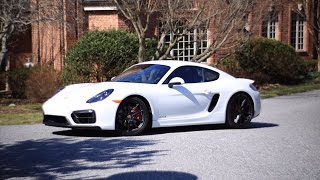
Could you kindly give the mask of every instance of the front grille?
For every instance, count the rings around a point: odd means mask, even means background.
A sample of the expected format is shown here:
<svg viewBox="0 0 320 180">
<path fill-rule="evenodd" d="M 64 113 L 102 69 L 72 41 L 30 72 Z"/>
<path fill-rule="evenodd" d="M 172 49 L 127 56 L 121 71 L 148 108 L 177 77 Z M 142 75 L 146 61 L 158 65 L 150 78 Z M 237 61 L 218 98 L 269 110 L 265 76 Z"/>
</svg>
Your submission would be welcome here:
<svg viewBox="0 0 320 180">
<path fill-rule="evenodd" d="M 72 118 L 75 123 L 80 124 L 91 124 L 96 122 L 96 118 L 95 111 L 93 110 L 82 110 L 80 111 L 74 111 L 71 115 Z"/>
<path fill-rule="evenodd" d="M 52 126 L 65 127 L 69 126 L 70 125 L 66 118 L 62 116 L 46 115 L 44 115 L 43 123 L 46 125 Z"/>
</svg>

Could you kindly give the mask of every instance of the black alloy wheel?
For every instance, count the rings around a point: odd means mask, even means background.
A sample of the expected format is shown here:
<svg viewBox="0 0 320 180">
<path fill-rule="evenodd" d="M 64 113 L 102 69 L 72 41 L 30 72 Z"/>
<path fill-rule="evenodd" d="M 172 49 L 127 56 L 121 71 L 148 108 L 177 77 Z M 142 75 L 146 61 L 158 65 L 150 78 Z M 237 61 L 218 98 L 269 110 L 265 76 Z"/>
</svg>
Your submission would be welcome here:
<svg viewBox="0 0 320 180">
<path fill-rule="evenodd" d="M 116 116 L 116 133 L 119 135 L 131 136 L 140 135 L 149 127 L 150 121 L 150 114 L 147 106 L 146 103 L 139 98 L 135 97 L 130 98 L 126 99 L 119 105 Z"/>
<path fill-rule="evenodd" d="M 251 98 L 248 94 L 244 93 L 238 93 L 234 95 L 233 95 L 230 100 L 227 107 L 226 122 L 227 125 L 231 128 L 237 128 L 235 129 L 245 128 L 249 125 L 253 117 L 254 113 L 254 109 L 253 102 Z"/>
</svg>

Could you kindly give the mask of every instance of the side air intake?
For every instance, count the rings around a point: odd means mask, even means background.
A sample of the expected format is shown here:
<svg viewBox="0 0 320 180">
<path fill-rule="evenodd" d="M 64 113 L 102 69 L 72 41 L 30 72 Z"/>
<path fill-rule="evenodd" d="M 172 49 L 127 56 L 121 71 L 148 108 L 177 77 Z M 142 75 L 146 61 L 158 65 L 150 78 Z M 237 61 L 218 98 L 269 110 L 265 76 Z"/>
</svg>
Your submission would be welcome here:
<svg viewBox="0 0 320 180">
<path fill-rule="evenodd" d="M 213 96 L 208 109 L 208 112 L 212 112 L 216 106 L 220 96 L 219 94 L 216 94 Z"/>
</svg>

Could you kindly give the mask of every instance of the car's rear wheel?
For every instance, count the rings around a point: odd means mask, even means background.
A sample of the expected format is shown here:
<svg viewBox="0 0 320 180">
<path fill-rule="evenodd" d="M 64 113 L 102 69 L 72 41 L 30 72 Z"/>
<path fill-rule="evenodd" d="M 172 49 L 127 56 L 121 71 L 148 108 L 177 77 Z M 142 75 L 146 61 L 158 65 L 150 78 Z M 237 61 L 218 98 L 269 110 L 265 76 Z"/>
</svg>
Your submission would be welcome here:
<svg viewBox="0 0 320 180">
<path fill-rule="evenodd" d="M 253 117 L 254 109 L 253 103 L 251 98 L 248 94 L 244 93 L 238 93 L 234 95 L 233 95 L 229 101 L 227 108 L 226 119 L 226 123 L 228 127 L 237 129 L 244 128 L 248 127 Z"/>
<path fill-rule="evenodd" d="M 116 118 L 116 123 L 115 125 L 116 129 L 116 133 L 119 135 L 131 136 L 138 135 L 142 134 L 149 126 L 150 122 L 150 114 L 147 106 L 145 102 L 139 98 L 137 97 L 132 97 L 124 100 L 120 105 L 117 111 Z"/>
</svg>

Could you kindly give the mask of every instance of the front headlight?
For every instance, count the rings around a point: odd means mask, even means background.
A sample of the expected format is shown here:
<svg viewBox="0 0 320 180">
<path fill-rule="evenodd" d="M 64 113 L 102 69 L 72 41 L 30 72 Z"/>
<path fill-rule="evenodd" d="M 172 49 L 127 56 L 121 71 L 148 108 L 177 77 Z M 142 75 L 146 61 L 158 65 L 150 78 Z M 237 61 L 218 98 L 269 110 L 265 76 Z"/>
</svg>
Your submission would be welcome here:
<svg viewBox="0 0 320 180">
<path fill-rule="evenodd" d="M 107 98 L 114 90 L 115 89 L 110 89 L 103 91 L 93 97 L 86 101 L 86 103 L 93 103 L 101 101 Z"/>
</svg>

